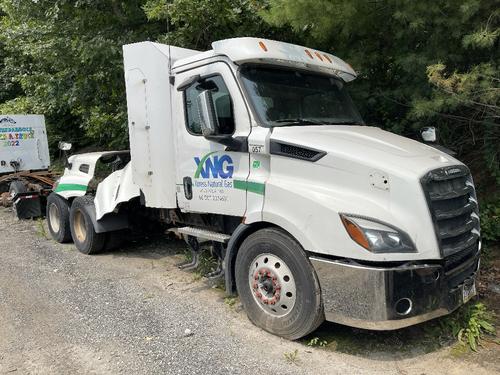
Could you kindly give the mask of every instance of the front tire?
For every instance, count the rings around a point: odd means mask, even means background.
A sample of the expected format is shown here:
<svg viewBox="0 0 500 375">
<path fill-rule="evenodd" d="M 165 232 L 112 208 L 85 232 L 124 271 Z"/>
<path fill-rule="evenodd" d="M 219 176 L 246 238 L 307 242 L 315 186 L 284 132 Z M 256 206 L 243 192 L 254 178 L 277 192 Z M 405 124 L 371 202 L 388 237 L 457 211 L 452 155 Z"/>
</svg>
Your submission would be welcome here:
<svg viewBox="0 0 500 375">
<path fill-rule="evenodd" d="M 46 210 L 47 214 L 47 221 L 50 234 L 55 241 L 62 243 L 70 242 L 72 237 L 70 227 L 70 205 L 68 201 L 55 193 L 51 193 L 47 199 L 47 206 Z"/>
<path fill-rule="evenodd" d="M 314 269 L 301 246 L 285 232 L 276 228 L 266 228 L 251 234 L 242 244 L 238 252 L 236 263 L 236 283 L 239 295 L 249 319 L 256 325 L 273 334 L 292 340 L 300 338 L 315 330 L 324 320 L 324 315 L 319 284 Z"/>
<path fill-rule="evenodd" d="M 75 245 L 80 252 L 87 255 L 99 253 L 103 248 L 105 243 L 106 235 L 105 233 L 96 233 L 93 224 L 92 220 L 87 211 L 88 210 L 95 210 L 94 203 L 94 198 L 91 196 L 82 196 L 74 199 L 70 211 L 70 222 L 71 234 Z"/>
</svg>

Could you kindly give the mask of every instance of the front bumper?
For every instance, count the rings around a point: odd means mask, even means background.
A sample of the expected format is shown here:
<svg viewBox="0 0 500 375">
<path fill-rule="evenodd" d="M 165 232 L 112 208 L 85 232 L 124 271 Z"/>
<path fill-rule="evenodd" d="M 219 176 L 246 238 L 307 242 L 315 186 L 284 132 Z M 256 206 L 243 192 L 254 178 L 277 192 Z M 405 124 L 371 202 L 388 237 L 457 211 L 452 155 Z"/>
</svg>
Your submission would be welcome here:
<svg viewBox="0 0 500 375">
<path fill-rule="evenodd" d="M 479 251 L 473 253 L 462 263 L 449 268 L 444 264 L 419 264 L 385 268 L 362 265 L 352 262 L 337 260 L 331 260 L 315 256 L 310 257 L 311 262 L 316 271 L 320 284 L 326 320 L 355 327 L 374 330 L 394 330 L 423 322 L 450 313 L 463 304 L 464 289 L 474 288 L 475 279 L 479 266 Z"/>
</svg>

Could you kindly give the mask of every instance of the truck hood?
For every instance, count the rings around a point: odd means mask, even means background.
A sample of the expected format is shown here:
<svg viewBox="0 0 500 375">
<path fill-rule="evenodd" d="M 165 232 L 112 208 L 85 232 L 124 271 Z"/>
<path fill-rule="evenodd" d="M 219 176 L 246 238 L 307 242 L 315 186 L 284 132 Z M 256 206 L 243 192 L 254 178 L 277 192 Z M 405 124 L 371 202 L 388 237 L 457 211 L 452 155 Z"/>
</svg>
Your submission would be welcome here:
<svg viewBox="0 0 500 375">
<path fill-rule="evenodd" d="M 327 222 L 333 228 L 336 224 L 337 230 L 318 230 L 318 234 L 307 236 L 312 241 L 303 245 L 309 250 L 350 258 L 378 261 L 395 261 L 421 259 L 438 259 L 440 255 L 428 206 L 420 181 L 425 174 L 434 169 L 463 164 L 452 157 L 434 148 L 418 142 L 374 127 L 358 126 L 319 126 L 289 127 L 274 128 L 270 138 L 272 142 L 306 147 L 325 152 L 317 161 L 301 160 L 298 154 L 286 155 L 292 148 L 274 148 L 284 152 L 270 156 L 271 175 L 266 183 L 266 200 L 264 207 L 267 211 L 286 212 L 286 217 L 292 217 L 299 229 L 289 231 L 297 233 L 324 227 Z M 374 254 L 357 247 L 345 233 L 338 212 L 376 219 L 383 223 L 388 223 L 407 233 L 415 244 L 419 252 L 409 253 Z M 298 207 L 305 207 L 300 215 L 293 216 Z M 273 208 L 280 203 L 284 204 L 278 209 Z"/>
<path fill-rule="evenodd" d="M 395 173 L 409 171 L 420 175 L 432 169 L 454 164 L 462 164 L 451 156 L 424 144 L 375 127 L 363 126 L 322 125 L 316 126 L 279 127 L 273 129 L 271 140 L 284 142 L 325 151 L 329 157 L 322 159 L 317 163 L 325 164 L 339 158 L 345 161 L 350 161 L 370 167 L 379 168 Z"/>
</svg>

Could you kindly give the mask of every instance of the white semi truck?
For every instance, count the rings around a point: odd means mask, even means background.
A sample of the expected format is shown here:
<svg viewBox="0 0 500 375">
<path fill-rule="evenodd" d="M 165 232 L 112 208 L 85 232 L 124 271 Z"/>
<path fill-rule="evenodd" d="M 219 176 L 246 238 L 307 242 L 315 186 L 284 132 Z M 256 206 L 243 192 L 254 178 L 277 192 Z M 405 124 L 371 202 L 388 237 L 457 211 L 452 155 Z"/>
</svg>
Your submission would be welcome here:
<svg viewBox="0 0 500 375">
<path fill-rule="evenodd" d="M 123 46 L 131 152 L 109 152 L 73 155 L 47 204 L 50 233 L 60 242 L 72 240 L 80 251 L 90 255 L 107 247 L 115 234 L 151 218 L 183 235 L 194 252 L 193 267 L 201 242 L 212 246 L 221 261 L 227 294 L 238 293 L 250 320 L 267 331 L 293 340 L 312 332 L 324 319 L 357 327 L 379 330 L 397 329 L 450 313 L 475 295 L 475 277 L 479 267 L 480 241 L 478 206 L 469 168 L 449 155 L 426 145 L 364 124 L 344 87 L 357 76 L 351 66 L 333 55 L 301 46 L 257 38 L 237 38 L 214 42 L 210 51 L 202 52 L 149 42 Z M 95 186 L 91 186 L 98 159 L 113 165 L 113 172 Z"/>
</svg>

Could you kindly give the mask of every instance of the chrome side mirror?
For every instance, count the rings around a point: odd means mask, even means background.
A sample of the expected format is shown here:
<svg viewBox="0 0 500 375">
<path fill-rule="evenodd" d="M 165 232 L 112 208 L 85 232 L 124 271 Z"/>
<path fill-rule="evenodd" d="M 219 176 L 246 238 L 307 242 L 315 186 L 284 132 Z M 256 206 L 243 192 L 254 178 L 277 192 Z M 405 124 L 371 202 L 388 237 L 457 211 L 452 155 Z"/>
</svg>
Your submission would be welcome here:
<svg viewBox="0 0 500 375">
<path fill-rule="evenodd" d="M 436 128 L 434 127 L 425 127 L 421 129 L 421 136 L 425 143 L 426 142 L 436 142 L 437 138 L 436 133 Z"/>
<path fill-rule="evenodd" d="M 218 121 L 217 115 L 215 109 L 212 93 L 210 90 L 204 90 L 197 96 L 197 106 L 201 122 L 202 133 L 205 137 L 210 136 L 217 135 L 219 126 Z"/>
<path fill-rule="evenodd" d="M 66 151 L 67 151 L 71 150 L 72 146 L 72 144 L 67 142 L 60 141 L 58 144 L 58 146 L 59 150 Z"/>
</svg>

